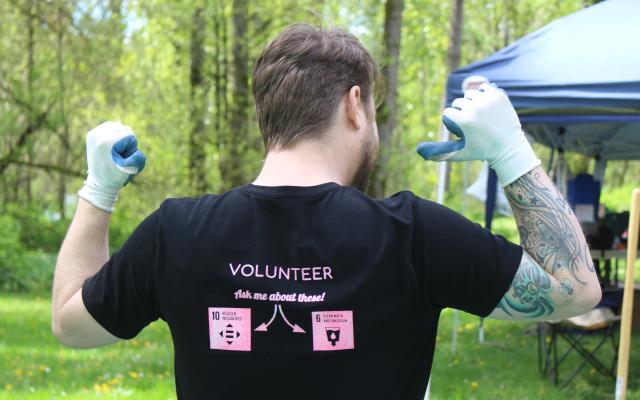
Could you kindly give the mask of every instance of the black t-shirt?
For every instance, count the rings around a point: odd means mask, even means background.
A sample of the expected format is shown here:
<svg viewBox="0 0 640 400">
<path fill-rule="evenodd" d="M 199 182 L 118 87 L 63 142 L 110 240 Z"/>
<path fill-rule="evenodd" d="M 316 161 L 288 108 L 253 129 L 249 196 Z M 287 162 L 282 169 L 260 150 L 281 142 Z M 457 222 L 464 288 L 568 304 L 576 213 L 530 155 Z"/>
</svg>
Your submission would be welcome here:
<svg viewBox="0 0 640 400">
<path fill-rule="evenodd" d="M 217 195 L 164 200 L 159 209 L 150 214 L 96 275 L 84 282 L 82 298 L 90 314 L 110 333 L 124 339 L 133 338 L 149 323 L 161 317 L 170 327 L 174 346 L 177 395 L 181 399 L 423 399 L 431 367 L 438 320 L 442 308 L 452 307 L 485 317 L 494 309 L 513 279 L 522 255 L 521 247 L 493 234 L 445 207 L 426 201 L 405 190 L 381 201 L 373 199 L 355 189 L 328 183 L 310 187 L 267 187 L 248 185 Z"/>
</svg>

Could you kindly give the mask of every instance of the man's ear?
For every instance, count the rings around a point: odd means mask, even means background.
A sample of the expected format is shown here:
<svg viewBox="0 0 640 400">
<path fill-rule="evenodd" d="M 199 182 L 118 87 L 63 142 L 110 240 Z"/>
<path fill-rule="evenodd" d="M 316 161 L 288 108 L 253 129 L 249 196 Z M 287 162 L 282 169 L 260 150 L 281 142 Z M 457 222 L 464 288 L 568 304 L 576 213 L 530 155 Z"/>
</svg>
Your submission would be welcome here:
<svg viewBox="0 0 640 400">
<path fill-rule="evenodd" d="M 360 129 L 363 123 L 363 118 L 362 111 L 359 106 L 361 103 L 361 92 L 360 87 L 356 85 L 351 88 L 345 99 L 345 103 L 346 107 L 345 112 L 347 120 L 352 124 L 355 129 Z"/>
</svg>

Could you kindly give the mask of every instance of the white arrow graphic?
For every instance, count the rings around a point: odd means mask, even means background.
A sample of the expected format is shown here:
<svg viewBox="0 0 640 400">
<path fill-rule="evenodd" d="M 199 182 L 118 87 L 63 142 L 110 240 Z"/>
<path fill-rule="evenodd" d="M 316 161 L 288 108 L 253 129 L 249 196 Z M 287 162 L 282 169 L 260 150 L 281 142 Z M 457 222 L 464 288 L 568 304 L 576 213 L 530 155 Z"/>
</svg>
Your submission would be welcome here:
<svg viewBox="0 0 640 400">
<path fill-rule="evenodd" d="M 264 323 L 260 324 L 256 329 L 255 327 L 255 331 L 267 331 L 268 326 L 273 322 L 276 316 L 278 308 L 278 304 L 274 305 L 274 311 L 272 316 L 270 320 L 266 323 L 262 322 Z"/>
<path fill-rule="evenodd" d="M 291 327 L 294 333 L 306 333 L 301 327 L 296 324 L 291 324 L 287 319 L 282 309 L 281 305 L 277 304 L 274 307 L 274 311 L 271 318 L 268 322 L 260 324 L 257 328 L 253 329 L 256 331 L 268 331 L 268 327 L 272 324 L 275 319 L 277 313 L 279 309 L 279 311 L 283 319 L 288 326 Z"/>
<path fill-rule="evenodd" d="M 283 312 L 282 307 L 281 305 L 278 305 L 280 312 L 281 315 L 285 322 L 292 328 L 294 333 L 306 333 L 301 327 L 296 324 L 293 324 L 293 325 L 288 321 Z"/>
</svg>

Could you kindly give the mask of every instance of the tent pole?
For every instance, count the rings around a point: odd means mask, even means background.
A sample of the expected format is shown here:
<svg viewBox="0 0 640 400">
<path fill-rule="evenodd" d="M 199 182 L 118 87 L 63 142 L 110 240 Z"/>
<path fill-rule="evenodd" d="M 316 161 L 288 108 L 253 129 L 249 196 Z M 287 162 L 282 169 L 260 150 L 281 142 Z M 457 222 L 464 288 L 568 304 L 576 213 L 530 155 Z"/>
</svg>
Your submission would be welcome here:
<svg viewBox="0 0 640 400">
<path fill-rule="evenodd" d="M 547 166 L 547 171 L 548 173 L 552 170 L 553 166 L 554 157 L 555 153 L 555 148 L 553 147 L 550 148 L 550 153 L 549 160 Z"/>
<path fill-rule="evenodd" d="M 454 312 L 453 318 L 452 339 L 451 348 L 452 354 L 455 354 L 457 350 L 457 333 L 459 321 L 459 310 L 455 309 Z"/>
<path fill-rule="evenodd" d="M 601 189 L 604 183 L 604 180 L 607 161 L 599 157 L 595 157 L 594 175 L 594 179 L 600 182 Z"/>
<path fill-rule="evenodd" d="M 439 168 L 438 173 L 438 181 L 436 201 L 439 204 L 444 204 L 444 196 L 446 181 L 447 161 L 443 161 L 438 164 Z M 449 132 L 443 125 L 441 128 L 440 142 L 444 142 L 449 140 Z"/>
<path fill-rule="evenodd" d="M 442 205 L 444 202 L 444 196 L 446 179 L 447 161 L 439 162 L 437 193 L 436 198 L 437 203 Z M 441 129 L 440 141 L 449 141 L 449 133 L 447 129 L 442 124 Z M 425 396 L 425 400 L 429 400 L 430 396 L 430 385 L 431 377 L 430 375 Z M 457 322 L 457 314 L 454 320 L 454 324 L 458 323 Z"/>
<path fill-rule="evenodd" d="M 632 193 L 632 199 L 630 207 L 630 215 L 628 229 L 627 256 L 625 279 L 623 293 L 623 297 L 618 355 L 617 372 L 615 395 L 615 400 L 625 400 L 627 391 L 629 359 L 632 325 L 633 302 L 634 290 L 634 267 L 638 250 L 638 227 L 640 224 L 640 188 L 635 188 Z"/>
<path fill-rule="evenodd" d="M 466 189 L 468 185 L 469 163 L 463 163 L 463 172 L 462 193 L 462 197 L 461 214 L 464 215 L 466 211 L 467 206 L 467 202 Z M 451 348 L 452 354 L 455 354 L 457 350 L 457 334 L 459 322 L 459 310 L 455 309 L 454 312 L 454 316 L 452 334 L 452 339 Z"/>
</svg>

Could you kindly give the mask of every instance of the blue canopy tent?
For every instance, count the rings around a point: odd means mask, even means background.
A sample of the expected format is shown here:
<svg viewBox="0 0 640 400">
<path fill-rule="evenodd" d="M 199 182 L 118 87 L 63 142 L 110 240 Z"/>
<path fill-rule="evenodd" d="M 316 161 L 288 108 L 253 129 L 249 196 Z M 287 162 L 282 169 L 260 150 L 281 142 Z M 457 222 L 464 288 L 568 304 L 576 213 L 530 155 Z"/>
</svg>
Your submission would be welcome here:
<svg viewBox="0 0 640 400">
<path fill-rule="evenodd" d="M 596 159 L 596 174 L 602 183 L 606 160 L 640 159 L 640 0 L 607 0 L 557 20 L 530 34 L 484 59 L 455 71 L 449 76 L 447 84 L 447 103 L 462 95 L 462 81 L 472 75 L 484 76 L 507 92 L 520 117 L 524 130 L 536 140 L 559 152 L 578 152 Z M 496 200 L 497 178 L 492 170 L 488 176 L 487 197 L 485 204 L 485 226 L 490 229 Z M 481 325 L 480 336 L 482 342 L 483 333 Z"/>
<path fill-rule="evenodd" d="M 559 19 L 528 35 L 488 57 L 451 73 L 447 83 L 447 100 L 449 104 L 456 98 L 463 96 L 461 83 L 467 76 L 482 75 L 506 91 L 519 115 L 525 131 L 538 141 L 560 152 L 578 152 L 599 160 L 602 174 L 607 160 L 640 159 L 640 0 L 608 0 Z M 486 221 L 489 228 L 495 202 L 495 176 L 491 177 L 486 206 Z"/>
</svg>

